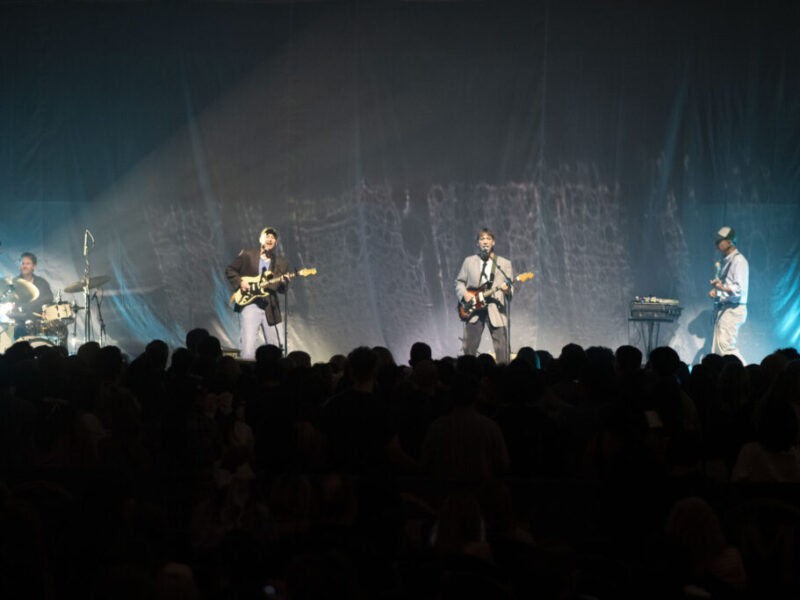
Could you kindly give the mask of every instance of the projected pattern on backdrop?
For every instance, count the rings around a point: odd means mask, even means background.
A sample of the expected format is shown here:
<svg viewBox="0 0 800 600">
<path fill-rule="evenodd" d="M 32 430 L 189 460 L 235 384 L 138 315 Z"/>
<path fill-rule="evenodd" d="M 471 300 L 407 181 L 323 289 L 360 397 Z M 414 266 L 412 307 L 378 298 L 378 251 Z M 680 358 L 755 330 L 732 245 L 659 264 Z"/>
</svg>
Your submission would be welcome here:
<svg viewBox="0 0 800 600">
<path fill-rule="evenodd" d="M 513 308 L 513 350 L 524 344 L 557 352 L 564 343 L 617 345 L 629 341 L 628 302 L 637 293 L 681 299 L 686 311 L 678 324 L 663 328 L 660 340 L 674 344 L 685 360 L 696 359 L 709 337 L 708 279 L 717 254 L 708 236 L 724 223 L 735 227 L 752 268 L 750 316 L 742 331 L 743 354 L 752 360 L 797 338 L 796 243 L 800 212 L 796 142 L 799 131 L 797 40 L 786 11 L 752 6 L 719 19 L 715 6 L 686 2 L 641 12 L 599 3 L 513 3 L 500 12 L 490 3 L 374 3 L 346 12 L 326 3 L 243 6 L 226 3 L 162 7 L 120 3 L 98 8 L 12 3 L 0 54 L 0 172 L 4 274 L 15 272 L 18 253 L 29 249 L 41 256 L 41 272 L 59 289 L 83 275 L 81 240 L 85 227 L 95 232 L 91 274 L 114 276 L 103 289 L 108 339 L 134 354 L 156 336 L 177 347 L 190 327 L 206 327 L 227 346 L 236 346 L 239 332 L 223 270 L 241 248 L 254 246 L 261 227 L 278 227 L 280 248 L 294 267 L 317 267 L 320 275 L 292 283 L 288 294 L 290 348 L 308 348 L 317 360 L 362 344 L 389 346 L 402 361 L 412 341 L 428 340 L 438 355 L 458 353 L 461 327 L 454 313 L 453 279 L 479 228 L 488 225 L 498 233 L 498 251 L 537 277 L 519 289 Z M 600 18 L 620 34 L 610 37 Z"/>
</svg>

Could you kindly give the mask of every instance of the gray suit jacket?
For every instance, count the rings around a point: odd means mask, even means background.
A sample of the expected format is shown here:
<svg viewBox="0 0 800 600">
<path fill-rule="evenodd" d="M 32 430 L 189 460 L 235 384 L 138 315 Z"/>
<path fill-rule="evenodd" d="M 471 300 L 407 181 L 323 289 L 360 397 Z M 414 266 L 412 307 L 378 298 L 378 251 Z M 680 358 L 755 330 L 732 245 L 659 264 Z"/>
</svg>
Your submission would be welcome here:
<svg viewBox="0 0 800 600">
<path fill-rule="evenodd" d="M 460 302 L 468 288 L 477 288 L 479 285 L 483 261 L 476 253 L 465 258 L 455 282 L 455 293 Z M 492 326 L 496 327 L 507 326 L 507 321 L 505 309 L 506 294 L 499 290 L 493 294 L 492 299 L 487 306 L 489 320 Z M 497 264 L 505 273 L 508 277 L 513 279 L 514 275 L 511 262 L 506 258 L 495 255 Z M 503 276 L 497 268 L 495 272 L 493 285 L 499 285 L 502 281 Z M 470 318 L 470 322 L 476 322 L 479 317 L 477 313 Z M 492 269 L 491 260 L 487 268 Z"/>
</svg>

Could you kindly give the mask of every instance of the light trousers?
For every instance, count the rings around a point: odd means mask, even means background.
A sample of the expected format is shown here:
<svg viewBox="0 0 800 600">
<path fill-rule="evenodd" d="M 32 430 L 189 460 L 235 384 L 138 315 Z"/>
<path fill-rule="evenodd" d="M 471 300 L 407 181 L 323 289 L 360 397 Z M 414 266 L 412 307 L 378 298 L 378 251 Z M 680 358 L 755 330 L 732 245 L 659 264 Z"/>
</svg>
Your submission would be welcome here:
<svg viewBox="0 0 800 600">
<path fill-rule="evenodd" d="M 730 354 L 737 356 L 745 365 L 747 364 L 738 349 L 737 342 L 739 329 L 746 320 L 747 316 L 747 306 L 743 304 L 736 306 L 723 306 L 717 310 L 711 352 L 722 356 Z"/>
<path fill-rule="evenodd" d="M 255 357 L 255 352 L 260 343 L 259 332 L 263 338 L 264 344 L 273 344 L 283 349 L 283 336 L 282 323 L 275 325 L 268 324 L 264 310 L 254 303 L 245 306 L 239 314 L 240 324 L 240 358 L 252 361 Z"/>
</svg>

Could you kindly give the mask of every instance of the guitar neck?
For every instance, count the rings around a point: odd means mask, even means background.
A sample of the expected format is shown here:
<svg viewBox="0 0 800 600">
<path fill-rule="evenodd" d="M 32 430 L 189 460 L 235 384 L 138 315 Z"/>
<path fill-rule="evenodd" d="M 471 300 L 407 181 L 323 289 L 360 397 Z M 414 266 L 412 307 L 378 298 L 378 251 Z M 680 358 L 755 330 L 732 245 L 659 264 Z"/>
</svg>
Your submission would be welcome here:
<svg viewBox="0 0 800 600">
<path fill-rule="evenodd" d="M 496 285 L 489 289 L 484 291 L 483 294 L 486 296 L 490 296 L 501 289 L 502 285 L 506 283 L 507 282 L 503 282 L 502 284 Z M 512 284 L 518 282 L 519 278 L 517 277 L 512 280 Z"/>
<path fill-rule="evenodd" d="M 291 278 L 297 275 L 297 271 L 293 273 L 287 273 L 281 276 L 271 278 L 261 282 L 259 282 L 259 287 L 263 289 L 266 286 L 279 282 L 284 278 Z"/>
</svg>

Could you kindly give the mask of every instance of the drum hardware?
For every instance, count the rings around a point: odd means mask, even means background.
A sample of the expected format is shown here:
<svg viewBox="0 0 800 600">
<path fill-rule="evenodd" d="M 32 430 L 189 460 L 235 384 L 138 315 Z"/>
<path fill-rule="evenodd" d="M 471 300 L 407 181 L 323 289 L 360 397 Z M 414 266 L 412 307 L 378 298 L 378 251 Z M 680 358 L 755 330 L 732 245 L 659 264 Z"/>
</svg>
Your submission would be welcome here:
<svg viewBox="0 0 800 600">
<path fill-rule="evenodd" d="M 24 322 L 23 326 L 27 336 L 39 336 L 44 334 L 46 328 L 44 320 L 33 320 L 29 319 Z"/>
<path fill-rule="evenodd" d="M 72 293 L 83 292 L 84 296 L 84 308 L 86 312 L 84 316 L 85 323 L 84 334 L 84 343 L 88 342 L 92 339 L 91 298 L 89 290 L 99 288 L 112 278 L 106 275 L 90 277 L 90 258 L 89 260 L 90 249 L 94 248 L 95 240 L 90 230 L 85 229 L 84 233 L 83 248 L 83 254 L 85 261 L 84 279 L 74 282 L 66 287 L 62 290 L 67 293 Z M 101 317 L 100 344 L 104 345 L 105 327 Z M 95 299 L 97 300 L 98 312 L 100 304 L 95 291 Z"/>
<path fill-rule="evenodd" d="M 88 288 L 91 289 L 99 288 L 106 283 L 111 280 L 111 276 L 103 275 L 101 276 L 96 276 L 88 278 Z M 63 289 L 63 292 L 68 293 L 74 293 L 83 291 L 85 282 L 83 279 L 70 284 Z"/>
<path fill-rule="evenodd" d="M 95 291 L 92 296 L 95 301 L 99 323 L 100 323 L 100 338 L 99 342 L 101 347 L 105 345 L 106 337 L 106 329 L 101 310 L 102 296 L 98 296 L 98 293 Z"/>
</svg>

